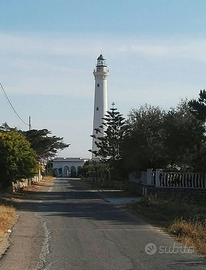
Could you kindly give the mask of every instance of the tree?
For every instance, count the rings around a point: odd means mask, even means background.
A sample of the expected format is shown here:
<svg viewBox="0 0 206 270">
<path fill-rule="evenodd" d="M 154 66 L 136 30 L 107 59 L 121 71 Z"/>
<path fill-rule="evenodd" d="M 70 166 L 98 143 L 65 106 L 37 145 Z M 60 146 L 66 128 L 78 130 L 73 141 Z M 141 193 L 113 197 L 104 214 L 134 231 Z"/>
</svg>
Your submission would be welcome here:
<svg viewBox="0 0 206 270">
<path fill-rule="evenodd" d="M 117 108 L 112 107 L 107 113 L 103 119 L 103 123 L 101 127 L 94 129 L 97 131 L 97 135 L 92 135 L 90 136 L 96 139 L 97 139 L 96 144 L 98 148 L 98 150 L 92 152 L 97 156 L 99 156 L 102 161 L 113 161 L 121 159 L 120 146 L 123 138 L 125 121 L 124 117 L 117 110 Z M 102 135 L 98 137 L 98 133 Z"/>
<path fill-rule="evenodd" d="M 114 107 L 115 104 L 113 102 L 113 107 L 108 111 L 103 119 L 103 123 L 100 127 L 95 129 L 97 133 L 97 135 L 92 135 L 90 136 L 96 139 L 95 144 L 97 145 L 98 149 L 97 151 L 93 151 L 94 154 L 98 157 L 99 157 L 101 162 L 107 163 L 110 169 L 110 171 L 113 177 L 117 177 L 119 164 L 121 163 L 122 156 L 121 151 L 121 146 L 123 139 L 125 131 L 125 119 L 120 112 L 117 111 L 117 108 Z"/>
<path fill-rule="evenodd" d="M 206 118 L 206 93 L 205 88 L 204 90 L 200 90 L 199 96 L 198 100 L 192 99 L 194 100 L 189 101 L 189 103 L 188 103 L 192 113 L 200 120 L 205 122 Z"/>
<path fill-rule="evenodd" d="M 15 130 L 9 131 L 0 131 L 0 179 L 1 185 L 5 188 L 9 187 L 12 183 L 25 178 L 29 178 L 34 176 L 37 172 L 38 168 L 38 163 L 36 158 L 36 154 L 32 148 L 30 147 L 30 143 L 26 140 L 24 136 Z"/>
<path fill-rule="evenodd" d="M 145 170 L 148 168 L 158 169 L 157 168 L 167 169 L 190 170 L 201 172 L 204 170 L 206 163 L 206 155 L 205 128 L 202 124 L 202 121 L 196 118 L 191 112 L 187 101 L 183 101 L 176 108 L 172 108 L 167 112 L 159 108 L 146 105 L 141 107 L 139 110 L 132 110 L 127 121 L 128 128 L 124 138 L 123 149 L 123 156 L 124 164 L 128 172 Z"/>
<path fill-rule="evenodd" d="M 206 158 L 206 144 L 205 131 L 206 125 L 205 127 L 206 117 L 206 90 L 204 89 L 205 90 L 200 90 L 199 97 L 196 101 L 195 99 L 189 101 L 189 107 L 192 113 L 199 121 L 199 125 L 202 126 L 203 131 L 202 133 L 202 137 L 199 141 L 197 145 L 197 153 L 195 158 L 194 159 L 195 162 L 193 166 L 201 171 L 205 172 Z"/>
<path fill-rule="evenodd" d="M 43 130 L 34 130 L 24 131 L 23 133 L 26 138 L 31 144 L 31 146 L 37 154 L 40 161 L 41 160 L 47 160 L 50 158 L 54 157 L 59 150 L 62 150 L 69 146 L 69 144 L 65 144 L 62 140 L 63 140 L 63 138 L 54 136 L 48 136 L 52 133 L 46 129 L 41 129 Z"/>
<path fill-rule="evenodd" d="M 166 114 L 164 123 L 165 133 L 165 143 L 164 141 L 165 149 L 165 154 L 167 155 L 168 163 L 172 168 L 176 166 L 183 170 L 188 169 L 193 170 L 197 169 L 199 171 L 200 169 L 198 163 L 200 164 L 203 157 L 202 155 L 204 151 L 205 138 L 204 134 L 205 130 L 203 126 L 201 121 L 195 117 L 192 113 L 190 109 L 187 101 L 182 101 L 177 107 L 172 109 Z"/>
<path fill-rule="evenodd" d="M 90 160 L 89 160 L 85 162 L 83 167 L 82 170 L 82 175 L 85 177 L 94 177 L 95 173 L 95 168 L 93 162 Z"/>
<path fill-rule="evenodd" d="M 165 136 L 163 127 L 164 121 L 165 112 L 158 107 L 154 107 L 146 104 L 145 106 L 141 106 L 140 109 L 134 110 L 134 109 L 129 113 L 128 118 L 126 122 L 127 128 L 123 144 L 123 153 L 124 165 L 128 171 L 128 172 L 145 170 L 148 168 L 162 168 L 167 162 L 164 155 L 164 136 Z"/>
<path fill-rule="evenodd" d="M 109 179 L 110 169 L 107 163 L 103 162 L 98 162 L 93 160 L 89 160 L 85 162 L 83 167 L 81 170 L 81 172 L 82 176 L 86 177 L 90 177 L 93 178 L 94 181 L 99 178 L 101 181 L 100 185 L 101 184 L 103 184 L 103 180 L 106 179 L 108 180 Z"/>
</svg>

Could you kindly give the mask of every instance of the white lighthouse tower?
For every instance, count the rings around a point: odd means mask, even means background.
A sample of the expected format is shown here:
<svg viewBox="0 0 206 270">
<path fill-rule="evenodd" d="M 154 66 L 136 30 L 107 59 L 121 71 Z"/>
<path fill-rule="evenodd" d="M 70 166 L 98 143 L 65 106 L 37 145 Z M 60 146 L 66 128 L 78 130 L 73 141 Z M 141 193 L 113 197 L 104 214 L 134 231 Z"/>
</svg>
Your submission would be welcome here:
<svg viewBox="0 0 206 270">
<path fill-rule="evenodd" d="M 97 58 L 97 63 L 96 68 L 93 73 L 95 78 L 95 90 L 94 105 L 94 109 L 93 130 L 93 135 L 97 135 L 99 138 L 102 134 L 96 132 L 94 129 L 99 127 L 103 123 L 103 119 L 102 119 L 105 115 L 108 109 L 107 106 L 107 80 L 109 73 L 105 60 L 106 60 L 102 54 Z M 93 138 L 92 148 L 92 152 L 98 150 L 98 149 L 95 143 L 96 138 Z M 95 155 L 93 153 L 92 155 L 92 159 L 95 159 Z"/>
</svg>

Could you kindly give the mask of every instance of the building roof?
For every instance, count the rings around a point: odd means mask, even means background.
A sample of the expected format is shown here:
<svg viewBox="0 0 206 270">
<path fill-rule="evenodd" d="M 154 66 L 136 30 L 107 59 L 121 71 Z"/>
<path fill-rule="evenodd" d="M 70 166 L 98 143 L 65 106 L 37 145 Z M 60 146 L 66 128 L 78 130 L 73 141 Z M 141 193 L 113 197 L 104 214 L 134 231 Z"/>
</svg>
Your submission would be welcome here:
<svg viewBox="0 0 206 270">
<path fill-rule="evenodd" d="M 84 162 L 90 159 L 86 158 L 69 158 L 59 157 L 52 160 L 54 161 L 51 162 Z"/>
</svg>

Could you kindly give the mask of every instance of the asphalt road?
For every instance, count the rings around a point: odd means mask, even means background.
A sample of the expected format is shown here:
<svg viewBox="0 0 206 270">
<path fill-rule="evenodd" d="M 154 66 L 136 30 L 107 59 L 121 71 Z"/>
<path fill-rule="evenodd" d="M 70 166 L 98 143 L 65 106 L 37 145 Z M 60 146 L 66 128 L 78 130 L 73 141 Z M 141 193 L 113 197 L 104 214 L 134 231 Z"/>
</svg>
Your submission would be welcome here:
<svg viewBox="0 0 206 270">
<path fill-rule="evenodd" d="M 175 242 L 170 237 L 147 224 L 118 207 L 108 202 L 102 197 L 103 193 L 100 193 L 94 190 L 88 190 L 84 188 L 79 180 L 59 178 L 55 180 L 52 186 L 46 188 L 30 199 L 24 202 L 19 205 L 19 219 L 14 228 L 10 239 L 11 245 L 7 253 L 0 261 L 0 270 L 48 270 L 131 270 L 136 269 L 141 270 L 145 269 L 158 270 L 172 269 L 197 270 L 206 269 L 206 263 L 204 258 L 194 252 L 192 248 L 188 249 Z"/>
</svg>

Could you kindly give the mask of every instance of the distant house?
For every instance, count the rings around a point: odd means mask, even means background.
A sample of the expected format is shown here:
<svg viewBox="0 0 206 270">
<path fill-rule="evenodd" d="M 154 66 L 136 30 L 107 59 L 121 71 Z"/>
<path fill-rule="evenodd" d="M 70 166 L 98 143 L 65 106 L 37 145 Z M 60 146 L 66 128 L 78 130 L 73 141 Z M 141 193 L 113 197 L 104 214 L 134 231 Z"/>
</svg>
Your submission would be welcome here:
<svg viewBox="0 0 206 270">
<path fill-rule="evenodd" d="M 60 158 L 55 158 L 52 162 L 55 176 L 60 177 L 80 177 L 81 175 L 81 170 L 84 165 L 85 162 L 89 160 L 90 159 L 78 158 L 68 158 L 58 157 Z"/>
</svg>

